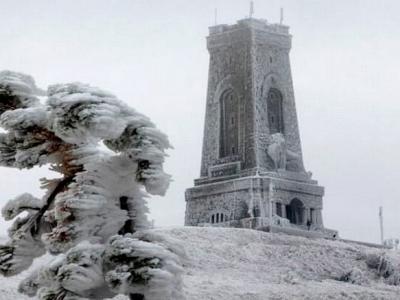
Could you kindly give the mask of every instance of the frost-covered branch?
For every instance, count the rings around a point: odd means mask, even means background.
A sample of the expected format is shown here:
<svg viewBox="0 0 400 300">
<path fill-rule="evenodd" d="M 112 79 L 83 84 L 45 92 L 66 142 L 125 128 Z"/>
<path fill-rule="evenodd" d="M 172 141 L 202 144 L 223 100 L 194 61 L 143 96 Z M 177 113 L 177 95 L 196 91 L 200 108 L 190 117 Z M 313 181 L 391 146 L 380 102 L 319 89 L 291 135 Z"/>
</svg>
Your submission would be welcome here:
<svg viewBox="0 0 400 300">
<path fill-rule="evenodd" d="M 36 198 L 30 194 L 28 193 L 24 193 L 13 199 L 7 202 L 7 204 L 3 207 L 1 211 L 3 217 L 6 221 L 11 220 L 24 211 L 28 211 L 31 213 L 34 211 L 38 211 L 42 207 L 42 203 L 40 199 Z"/>
<path fill-rule="evenodd" d="M 177 299 L 181 292 L 180 277 L 182 270 L 178 256 L 170 251 L 163 245 L 152 242 L 148 242 L 127 236 L 114 236 L 110 240 L 105 250 L 104 257 L 106 276 L 106 282 L 113 291 L 127 295 L 132 294 L 143 294 L 147 300 L 166 299 Z"/>
<path fill-rule="evenodd" d="M 29 267 L 35 257 L 43 255 L 46 251 L 56 256 L 52 262 L 33 272 L 20 286 L 20 291 L 30 296 L 38 295 L 39 299 L 98 299 L 118 293 L 143 295 L 148 299 L 168 299 L 169 295 L 173 298 L 180 285 L 180 268 L 179 257 L 157 242 L 145 242 L 124 234 L 143 229 L 148 223 L 146 215 L 148 211 L 145 199 L 147 194 L 164 195 L 169 185 L 170 176 L 163 171 L 165 152 L 170 146 L 167 136 L 158 130 L 150 120 L 126 105 L 115 96 L 98 88 L 79 83 L 58 84 L 48 87 L 46 101 L 42 103 L 38 97 L 43 95 L 31 76 L 4 70 L 0 75 L 0 125 L 7 131 L 0 134 L 0 166 L 28 169 L 37 166 L 50 165 L 51 169 L 62 174 L 62 178 L 45 180 L 43 186 L 48 191 L 41 200 L 28 194 L 24 194 L 8 202 L 1 212 L 6 220 L 16 219 L 9 231 L 10 241 L 0 248 L 0 272 L 5 275 L 14 275 Z M 110 151 L 103 150 L 99 144 L 104 144 Z M 18 217 L 25 210 L 25 215 Z"/>
</svg>

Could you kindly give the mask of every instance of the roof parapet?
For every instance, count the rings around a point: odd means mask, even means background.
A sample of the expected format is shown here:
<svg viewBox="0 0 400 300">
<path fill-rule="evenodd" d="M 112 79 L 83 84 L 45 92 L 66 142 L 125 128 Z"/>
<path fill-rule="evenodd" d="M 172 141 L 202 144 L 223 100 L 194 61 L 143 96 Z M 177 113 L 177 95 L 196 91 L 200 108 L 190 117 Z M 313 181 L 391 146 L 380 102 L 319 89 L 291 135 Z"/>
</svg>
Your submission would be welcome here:
<svg viewBox="0 0 400 300">
<path fill-rule="evenodd" d="M 209 27 L 209 35 L 221 34 L 226 32 L 233 31 L 239 29 L 243 27 L 251 28 L 271 33 L 279 34 L 284 35 L 289 35 L 289 26 L 284 25 L 277 23 L 268 23 L 268 21 L 264 19 L 247 18 L 240 20 L 235 24 L 231 25 L 225 24 L 221 24 Z"/>
</svg>

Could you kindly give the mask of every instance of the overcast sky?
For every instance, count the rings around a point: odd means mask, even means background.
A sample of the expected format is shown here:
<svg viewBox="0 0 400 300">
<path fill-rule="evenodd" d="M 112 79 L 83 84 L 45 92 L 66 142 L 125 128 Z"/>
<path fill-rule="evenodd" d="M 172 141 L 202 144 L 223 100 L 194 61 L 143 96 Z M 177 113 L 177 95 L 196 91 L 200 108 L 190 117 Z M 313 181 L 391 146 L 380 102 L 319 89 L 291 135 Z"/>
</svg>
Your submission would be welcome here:
<svg viewBox="0 0 400 300">
<path fill-rule="evenodd" d="M 30 73 L 42 88 L 60 82 L 81 81 L 109 90 L 141 112 L 149 116 L 169 137 L 174 146 L 166 165 L 167 171 L 173 175 L 174 181 L 166 197 L 150 199 L 151 217 L 158 226 L 183 225 L 185 209 L 184 191 L 199 174 L 208 67 L 208 54 L 205 40 L 209 26 L 214 24 L 214 9 L 218 8 L 218 23 L 231 23 L 245 17 L 249 10 L 249 0 L 169 0 L 92 0 L 36 1 L 1 0 L 2 14 L 0 21 L 0 56 L 1 68 Z M 400 72 L 400 2 L 395 0 L 356 1 L 352 0 L 329 1 L 297 0 L 255 0 L 255 18 L 266 18 L 270 22 L 279 22 L 279 8 L 284 6 L 284 23 L 290 26 L 293 37 L 291 60 L 299 124 L 306 167 L 326 189 L 323 214 L 325 226 L 339 230 L 342 237 L 374 242 L 379 242 L 378 206 L 384 206 L 384 222 L 386 237 L 400 237 L 400 106 L 399 102 Z M 52 176 L 45 168 L 23 171 L 0 168 L 1 205 L 11 198 L 25 191 L 41 196 L 38 179 L 45 176 Z M 6 232 L 6 223 L 1 221 L 0 235 Z"/>
</svg>

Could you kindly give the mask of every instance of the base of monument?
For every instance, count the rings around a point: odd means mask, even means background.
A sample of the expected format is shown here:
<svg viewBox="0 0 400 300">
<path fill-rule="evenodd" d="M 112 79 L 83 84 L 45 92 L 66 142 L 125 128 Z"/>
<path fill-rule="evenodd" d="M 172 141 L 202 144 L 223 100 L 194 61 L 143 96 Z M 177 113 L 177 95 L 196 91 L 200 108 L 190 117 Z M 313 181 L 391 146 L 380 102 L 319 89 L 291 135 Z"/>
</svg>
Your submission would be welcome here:
<svg viewBox="0 0 400 300">
<path fill-rule="evenodd" d="M 323 187 L 318 185 L 312 181 L 298 181 L 289 176 L 288 173 L 277 172 L 274 177 L 265 175 L 245 177 L 196 186 L 186 190 L 186 203 L 185 226 L 198 226 L 203 223 L 222 223 L 228 220 L 233 222 L 232 227 L 256 228 L 268 224 L 241 224 L 246 220 L 240 221 L 250 216 L 260 216 L 265 217 L 269 216 L 269 208 L 272 208 L 272 214 L 282 216 L 281 221 L 289 220 L 294 224 L 307 222 L 308 220 L 318 228 L 323 228 L 322 211 L 322 199 L 324 192 Z M 264 222 L 259 220 L 247 221 L 251 223 Z M 223 219 L 217 217 L 223 215 Z M 287 177 L 279 177 L 284 175 Z"/>
<path fill-rule="evenodd" d="M 226 227 L 243 228 L 259 230 L 268 232 L 279 233 L 284 233 L 289 235 L 293 235 L 306 237 L 311 238 L 326 238 L 335 239 L 339 238 L 338 231 L 321 227 L 311 225 L 309 229 L 306 225 L 301 225 L 291 224 L 288 219 L 282 218 L 278 216 L 274 216 L 271 223 L 268 217 L 251 217 L 238 220 L 234 220 L 215 224 L 211 224 L 207 223 L 199 224 L 199 226 L 209 227 Z"/>
<path fill-rule="evenodd" d="M 338 232 L 335 230 L 323 228 L 321 229 L 313 229 L 315 230 L 310 229 L 310 230 L 298 228 L 288 227 L 277 226 L 271 225 L 273 226 L 268 226 L 263 228 L 257 229 L 263 231 L 277 233 L 284 233 L 290 235 L 301 236 L 311 238 L 322 238 L 337 239 L 338 237 Z"/>
</svg>

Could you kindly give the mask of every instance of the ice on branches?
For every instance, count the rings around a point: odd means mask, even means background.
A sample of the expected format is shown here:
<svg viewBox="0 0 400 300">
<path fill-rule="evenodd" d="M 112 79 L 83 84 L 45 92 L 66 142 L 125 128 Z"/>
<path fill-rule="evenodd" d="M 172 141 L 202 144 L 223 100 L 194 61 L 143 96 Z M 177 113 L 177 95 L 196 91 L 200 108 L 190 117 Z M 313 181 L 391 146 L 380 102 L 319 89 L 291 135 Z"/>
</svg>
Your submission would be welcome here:
<svg viewBox="0 0 400 300">
<path fill-rule="evenodd" d="M 72 83 L 70 84 L 58 84 L 49 87 L 48 91 L 49 97 L 48 104 L 51 111 L 51 129 L 60 137 L 65 141 L 72 143 L 79 144 L 87 142 L 97 142 L 97 140 L 108 138 L 118 138 L 126 126 L 126 121 L 124 117 L 129 109 L 114 96 L 97 88 L 92 87 L 79 83 Z"/>
<path fill-rule="evenodd" d="M 0 245 L 0 273 L 5 276 L 11 276 L 15 275 L 28 268 L 32 263 L 34 258 L 41 256 L 45 253 L 42 243 L 39 241 L 35 241 L 30 235 L 30 234 L 23 231 L 17 231 L 12 240 L 5 245 Z"/>
<path fill-rule="evenodd" d="M 179 257 L 161 244 L 139 240 L 135 238 L 127 236 L 114 236 L 110 240 L 105 250 L 104 258 L 105 264 L 106 274 L 105 278 L 111 290 L 123 294 L 143 294 L 147 300 L 168 299 L 180 299 L 181 293 L 180 276 L 182 272 Z"/>
<path fill-rule="evenodd" d="M 34 211 L 39 211 L 42 206 L 42 201 L 28 193 L 25 193 L 20 195 L 14 199 L 8 201 L 6 205 L 2 208 L 1 212 L 3 217 L 6 221 L 11 220 L 24 211 L 28 211 L 31 213 Z"/>
<path fill-rule="evenodd" d="M 20 290 L 29 295 L 37 294 L 40 299 L 73 299 L 88 298 L 99 299 L 106 294 L 139 292 L 153 300 L 157 289 L 171 294 L 174 289 L 171 285 L 178 284 L 179 257 L 159 245 L 122 236 L 144 228 L 148 223 L 145 197 L 149 194 L 165 195 L 171 177 L 163 171 L 163 164 L 166 156 L 165 152 L 170 146 L 167 136 L 158 130 L 150 120 L 125 104 L 115 96 L 98 88 L 79 83 L 57 84 L 47 88 L 47 98 L 42 104 L 37 97 L 43 94 L 29 75 L 4 70 L 0 75 L 0 124 L 7 132 L 0 134 L 0 166 L 29 169 L 35 166 L 47 165 L 61 174 L 61 178 L 46 180 L 43 186 L 48 191 L 41 200 L 29 194 L 24 194 L 8 202 L 1 212 L 6 220 L 16 219 L 9 231 L 10 240 L 8 244 L 0 247 L 0 272 L 6 275 L 16 274 L 29 267 L 33 259 L 47 252 L 60 255 L 51 264 L 34 273 L 21 284 Z M 131 276 L 142 276 L 144 281 L 131 280 L 121 281 L 121 285 L 111 284 L 113 275 L 120 278 L 122 270 Z M 113 256 L 121 243 L 129 248 L 130 254 L 126 253 L 123 264 L 116 263 Z M 100 144 L 105 144 L 111 151 L 104 151 Z M 111 268 L 105 272 L 104 263 Z M 16 218 L 23 211 L 29 212 Z M 106 243 L 113 236 L 112 242 Z"/>
<path fill-rule="evenodd" d="M 26 108 L 34 106 L 38 104 L 39 100 L 36 96 L 40 96 L 43 92 L 39 89 L 37 87 L 32 77 L 28 75 L 21 73 L 9 71 L 0 71 L 0 115 L 7 110 L 11 110 L 21 108 Z"/>
</svg>

